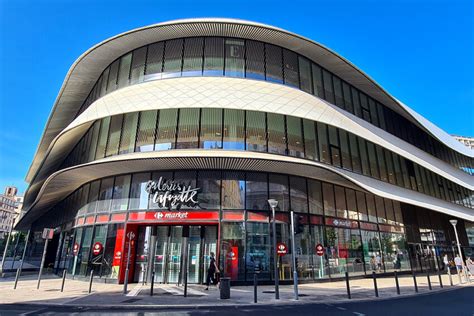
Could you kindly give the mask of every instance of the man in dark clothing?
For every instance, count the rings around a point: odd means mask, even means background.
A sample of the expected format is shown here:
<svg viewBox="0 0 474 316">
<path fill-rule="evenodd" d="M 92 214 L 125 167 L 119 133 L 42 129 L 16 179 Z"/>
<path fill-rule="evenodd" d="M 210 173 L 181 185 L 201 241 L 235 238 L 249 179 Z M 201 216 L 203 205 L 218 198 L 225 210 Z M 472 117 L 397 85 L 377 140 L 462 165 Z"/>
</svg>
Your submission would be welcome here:
<svg viewBox="0 0 474 316">
<path fill-rule="evenodd" d="M 215 255 L 212 251 L 210 254 L 210 261 L 209 266 L 207 271 L 206 286 L 207 286 L 205 290 L 208 290 L 211 280 L 214 285 L 216 282 L 215 273 L 219 273 L 219 268 L 218 270 L 215 258 Z"/>
</svg>

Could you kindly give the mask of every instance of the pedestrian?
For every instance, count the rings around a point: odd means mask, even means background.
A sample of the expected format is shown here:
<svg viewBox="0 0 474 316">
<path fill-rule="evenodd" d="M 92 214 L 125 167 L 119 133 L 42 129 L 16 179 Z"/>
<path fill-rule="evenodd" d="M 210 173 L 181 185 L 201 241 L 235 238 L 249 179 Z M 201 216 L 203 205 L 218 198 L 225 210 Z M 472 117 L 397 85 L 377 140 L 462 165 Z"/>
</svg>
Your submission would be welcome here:
<svg viewBox="0 0 474 316">
<path fill-rule="evenodd" d="M 370 260 L 370 265 L 372 270 L 375 271 L 376 269 L 375 255 L 374 257 L 373 254 Z"/>
<path fill-rule="evenodd" d="M 449 262 L 448 255 L 445 253 L 443 257 L 443 260 L 444 266 L 447 272 L 449 269 Z"/>
<path fill-rule="evenodd" d="M 456 255 L 456 258 L 455 256 L 454 260 L 458 274 L 461 274 L 463 269 L 462 270 L 463 262 L 462 258 L 458 255 Z"/>
<path fill-rule="evenodd" d="M 380 272 L 382 268 L 382 261 L 379 253 L 377 253 L 377 255 L 375 259 L 377 268 L 377 272 Z"/>
<path fill-rule="evenodd" d="M 217 266 L 215 258 L 215 255 L 212 251 L 210 254 L 210 259 L 209 266 L 207 272 L 206 285 L 206 289 L 204 290 L 208 290 L 210 288 L 209 287 L 211 280 L 213 284 L 217 284 L 215 276 L 216 273 L 219 273 L 219 270 Z"/>
</svg>

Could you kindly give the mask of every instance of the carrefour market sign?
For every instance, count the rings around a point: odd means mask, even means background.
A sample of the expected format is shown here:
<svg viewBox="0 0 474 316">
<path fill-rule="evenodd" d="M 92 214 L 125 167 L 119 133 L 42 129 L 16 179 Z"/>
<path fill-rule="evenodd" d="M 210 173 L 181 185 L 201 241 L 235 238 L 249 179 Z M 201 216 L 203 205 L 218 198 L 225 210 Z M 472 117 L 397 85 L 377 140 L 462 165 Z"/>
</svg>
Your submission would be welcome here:
<svg viewBox="0 0 474 316">
<path fill-rule="evenodd" d="M 182 183 L 172 180 L 167 180 L 161 176 L 157 181 L 152 180 L 148 181 L 145 189 L 148 194 L 152 196 L 152 201 L 157 204 L 159 208 L 163 208 L 167 209 L 168 207 L 180 210 L 182 206 L 194 207 L 198 205 L 197 196 L 199 188 L 194 188 L 190 185 L 186 185 Z"/>
</svg>

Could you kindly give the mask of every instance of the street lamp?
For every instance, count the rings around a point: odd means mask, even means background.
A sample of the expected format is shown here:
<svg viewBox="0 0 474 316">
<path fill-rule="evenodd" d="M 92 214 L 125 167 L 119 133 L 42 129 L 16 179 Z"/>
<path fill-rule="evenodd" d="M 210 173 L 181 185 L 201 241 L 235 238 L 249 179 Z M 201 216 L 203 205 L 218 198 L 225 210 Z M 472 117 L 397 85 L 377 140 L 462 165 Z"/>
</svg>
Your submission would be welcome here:
<svg viewBox="0 0 474 316">
<path fill-rule="evenodd" d="M 277 263 L 276 242 L 276 230 L 275 213 L 275 209 L 278 205 L 278 201 L 274 199 L 269 199 L 268 202 L 270 206 L 272 209 L 272 223 L 273 237 L 273 241 L 272 245 L 274 254 L 273 257 L 274 268 L 275 290 L 275 299 L 279 299 L 279 279 L 277 267 Z"/>
<path fill-rule="evenodd" d="M 455 234 L 456 240 L 459 256 L 461 258 L 462 264 L 462 268 L 464 273 L 466 273 L 464 262 L 464 260 L 462 256 L 461 248 L 460 246 L 459 239 L 457 231 L 457 229 L 456 224 L 457 226 L 457 220 L 455 219 L 451 219 L 450 222 L 453 226 Z"/>
</svg>

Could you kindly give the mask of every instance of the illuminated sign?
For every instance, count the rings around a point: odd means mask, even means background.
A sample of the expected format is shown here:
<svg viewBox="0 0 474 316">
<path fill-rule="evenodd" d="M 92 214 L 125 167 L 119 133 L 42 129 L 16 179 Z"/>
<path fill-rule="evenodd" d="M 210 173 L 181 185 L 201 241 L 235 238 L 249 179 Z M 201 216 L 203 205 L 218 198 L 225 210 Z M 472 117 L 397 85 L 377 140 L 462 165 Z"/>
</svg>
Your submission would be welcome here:
<svg viewBox="0 0 474 316">
<path fill-rule="evenodd" d="M 167 180 L 161 176 L 157 181 L 151 180 L 147 182 L 145 190 L 148 194 L 152 196 L 152 201 L 160 208 L 168 209 L 168 208 L 180 210 L 183 206 L 192 207 L 198 206 L 197 195 L 199 188 L 194 188 L 190 185 L 186 185 L 182 183 L 172 180 Z"/>
</svg>

